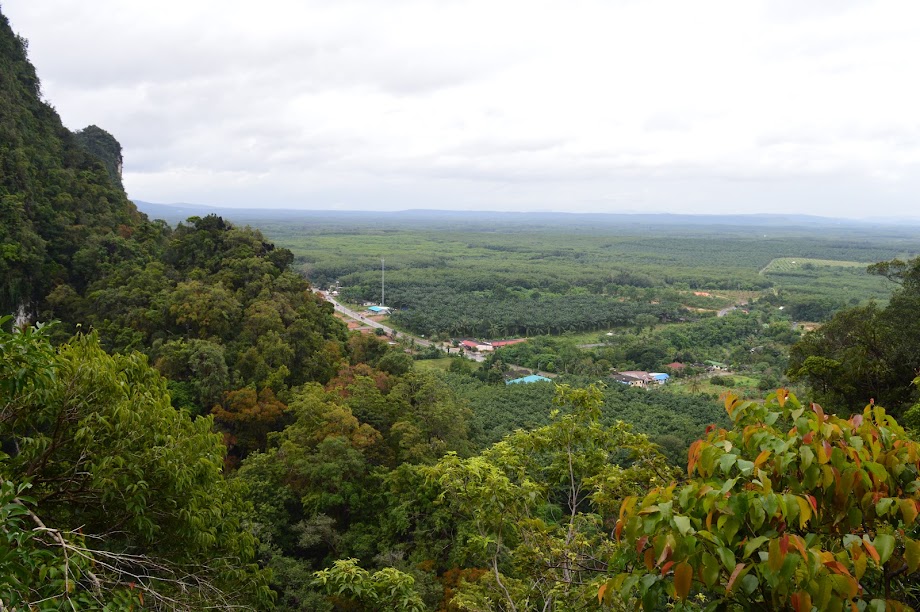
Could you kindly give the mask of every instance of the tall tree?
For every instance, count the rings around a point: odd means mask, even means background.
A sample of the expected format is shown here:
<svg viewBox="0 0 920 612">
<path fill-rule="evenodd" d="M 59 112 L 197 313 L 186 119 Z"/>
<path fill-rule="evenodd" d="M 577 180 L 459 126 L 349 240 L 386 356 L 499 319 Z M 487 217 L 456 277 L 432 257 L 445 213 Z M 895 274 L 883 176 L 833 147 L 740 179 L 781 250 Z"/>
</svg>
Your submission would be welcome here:
<svg viewBox="0 0 920 612">
<path fill-rule="evenodd" d="M 15 333 L 0 331 L 0 434 L 4 447 L 0 459 L 0 475 L 6 491 L 22 492 L 17 502 L 21 519 L 32 523 L 31 545 L 35 556 L 10 575 L 0 571 L 0 591 L 8 593 L 3 603 L 23 606 L 46 599 L 66 608 L 72 598 L 93 599 L 103 604 L 119 593 L 133 592 L 156 607 L 191 610 L 207 607 L 265 606 L 272 603 L 266 574 L 252 564 L 256 540 L 244 527 L 250 511 L 238 482 L 228 482 L 222 474 L 224 451 L 222 437 L 212 433 L 211 418 L 192 419 L 171 406 L 165 380 L 138 354 L 107 356 L 94 336 L 79 337 L 53 351 L 44 331 L 26 329 Z M 49 557 L 59 571 L 46 576 Z"/>
</svg>

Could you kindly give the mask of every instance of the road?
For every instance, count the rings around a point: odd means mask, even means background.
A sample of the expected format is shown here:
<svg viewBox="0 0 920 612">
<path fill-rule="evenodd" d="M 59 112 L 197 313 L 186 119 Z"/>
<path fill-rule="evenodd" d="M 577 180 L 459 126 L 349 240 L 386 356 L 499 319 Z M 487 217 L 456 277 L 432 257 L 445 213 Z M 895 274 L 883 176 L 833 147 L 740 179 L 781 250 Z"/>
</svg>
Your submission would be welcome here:
<svg viewBox="0 0 920 612">
<path fill-rule="evenodd" d="M 348 308 L 340 303 L 327 292 L 323 291 L 316 291 L 327 301 L 331 303 L 336 311 L 354 319 L 369 327 L 380 329 L 386 334 L 394 338 L 405 338 L 414 340 L 417 345 L 424 347 L 428 347 L 433 345 L 431 341 L 409 334 L 399 332 L 391 328 L 364 316 L 364 315 Z M 441 345 L 434 345 L 440 349 Z"/>
<path fill-rule="evenodd" d="M 378 322 L 371 320 L 360 313 L 350 309 L 340 303 L 326 291 L 316 290 L 324 299 L 332 304 L 336 312 L 341 313 L 367 326 L 383 330 L 385 334 L 389 335 L 393 338 L 401 338 L 413 340 L 417 346 L 426 347 L 434 346 L 440 350 L 447 352 L 442 345 L 430 341 L 423 338 L 395 330 Z M 485 355 L 480 353 L 464 351 L 462 354 L 469 359 L 480 362 L 485 360 Z"/>
</svg>

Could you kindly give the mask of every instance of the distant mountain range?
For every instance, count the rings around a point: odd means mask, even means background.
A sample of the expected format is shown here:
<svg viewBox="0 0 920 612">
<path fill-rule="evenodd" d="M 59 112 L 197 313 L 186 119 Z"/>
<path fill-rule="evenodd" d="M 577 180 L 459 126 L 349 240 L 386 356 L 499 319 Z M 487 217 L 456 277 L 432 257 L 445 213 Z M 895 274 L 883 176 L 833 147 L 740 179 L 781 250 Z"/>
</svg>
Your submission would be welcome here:
<svg viewBox="0 0 920 612">
<path fill-rule="evenodd" d="M 735 214 L 731 215 L 650 213 L 584 213 L 465 211 L 447 210 L 359 211 L 276 209 L 219 207 L 187 203 L 164 204 L 133 200 L 138 209 L 151 217 L 175 224 L 192 216 L 218 215 L 228 220 L 240 223 L 265 222 L 356 222 L 362 224 L 400 224 L 404 223 L 477 225 L 506 224 L 534 226 L 555 225 L 573 227 L 587 226 L 594 227 L 612 226 L 641 228 L 689 226 L 705 227 L 722 226 L 759 228 L 856 227 L 920 226 L 920 218 L 898 218 L 863 220 L 789 214 Z"/>
</svg>

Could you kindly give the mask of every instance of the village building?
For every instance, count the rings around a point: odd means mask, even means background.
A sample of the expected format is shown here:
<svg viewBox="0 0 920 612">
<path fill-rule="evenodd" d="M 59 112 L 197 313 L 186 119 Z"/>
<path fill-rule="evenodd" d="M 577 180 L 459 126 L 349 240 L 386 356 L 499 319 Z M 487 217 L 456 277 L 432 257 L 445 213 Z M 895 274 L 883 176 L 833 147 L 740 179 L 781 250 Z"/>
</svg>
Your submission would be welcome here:
<svg viewBox="0 0 920 612">
<path fill-rule="evenodd" d="M 510 380 L 506 381 L 506 385 L 509 384 L 526 384 L 538 382 L 552 382 L 550 378 L 538 375 L 530 375 Z"/>
</svg>

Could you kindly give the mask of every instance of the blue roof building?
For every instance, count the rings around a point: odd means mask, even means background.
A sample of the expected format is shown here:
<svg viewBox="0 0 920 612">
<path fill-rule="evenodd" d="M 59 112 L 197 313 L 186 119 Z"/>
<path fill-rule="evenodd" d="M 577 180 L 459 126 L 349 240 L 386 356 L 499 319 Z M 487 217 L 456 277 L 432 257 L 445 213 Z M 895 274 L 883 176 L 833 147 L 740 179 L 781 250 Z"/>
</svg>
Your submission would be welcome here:
<svg viewBox="0 0 920 612">
<path fill-rule="evenodd" d="M 530 383 L 539 382 L 553 382 L 548 378 L 543 376 L 537 375 L 529 375 L 527 376 L 507 381 L 506 380 L 506 384 Z"/>
</svg>

